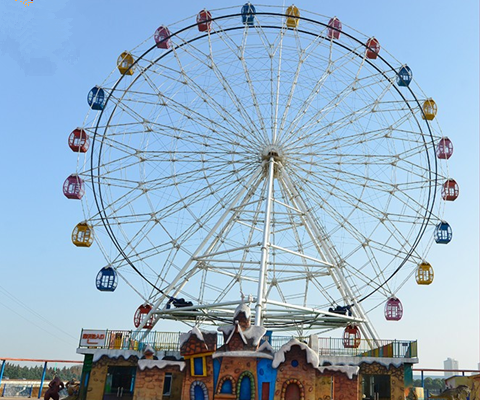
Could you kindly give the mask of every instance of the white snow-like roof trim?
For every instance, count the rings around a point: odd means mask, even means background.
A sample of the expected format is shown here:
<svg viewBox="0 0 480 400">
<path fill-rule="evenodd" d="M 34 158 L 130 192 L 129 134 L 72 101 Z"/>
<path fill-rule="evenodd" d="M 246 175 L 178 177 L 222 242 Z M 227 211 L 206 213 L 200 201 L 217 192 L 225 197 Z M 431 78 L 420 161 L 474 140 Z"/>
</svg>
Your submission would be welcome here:
<svg viewBox="0 0 480 400">
<path fill-rule="evenodd" d="M 280 348 L 278 352 L 275 353 L 274 359 L 272 365 L 273 368 L 277 368 L 281 363 L 285 362 L 285 354 L 291 350 L 292 346 L 298 346 L 306 352 L 307 363 L 311 364 L 314 368 L 318 367 L 319 363 L 319 358 L 317 354 L 309 347 L 305 344 L 293 338 L 291 340 Z"/>
<path fill-rule="evenodd" d="M 249 328 L 242 332 L 247 340 L 253 340 L 253 345 L 257 346 L 260 342 L 261 340 L 264 336 L 266 332 L 266 328 L 262 326 L 250 326 Z"/>
<path fill-rule="evenodd" d="M 235 326 L 233 325 L 226 325 L 224 326 L 219 326 L 217 330 L 228 337 L 235 328 Z"/>
<path fill-rule="evenodd" d="M 261 326 L 251 326 L 243 331 L 238 323 L 234 326 L 228 327 L 232 329 L 226 329 L 224 326 L 217 329 L 227 334 L 229 336 L 224 343 L 228 344 L 232 338 L 235 332 L 238 332 L 244 344 L 248 344 L 248 341 L 251 341 L 254 346 L 257 346 L 266 333 L 266 329 Z"/>
<path fill-rule="evenodd" d="M 357 366 L 362 363 L 371 364 L 375 362 L 387 368 L 390 366 L 399 367 L 407 363 L 418 363 L 418 358 L 400 358 L 382 357 L 384 358 L 376 357 L 367 357 L 345 356 L 322 356 L 322 363 L 327 362 L 331 364 L 337 366 Z"/>
<path fill-rule="evenodd" d="M 244 344 L 247 344 L 246 336 L 245 338 L 243 331 L 240 328 L 239 324 L 236 324 L 234 328 L 231 332 L 229 336 L 225 342 L 225 344 L 228 344 L 232 338 L 235 333 L 238 332 Z"/>
<path fill-rule="evenodd" d="M 272 354 L 276 353 L 275 352 L 273 348 L 269 342 L 268 341 L 264 341 L 259 347 L 257 351 L 267 351 L 271 353 Z"/>
<path fill-rule="evenodd" d="M 138 361 L 138 365 L 139 369 L 143 371 L 145 368 L 150 369 L 154 368 L 163 369 L 167 367 L 173 367 L 178 366 L 181 372 L 182 371 L 183 371 L 185 367 L 185 362 L 183 361 L 161 360 L 150 360 L 144 359 Z"/>
<path fill-rule="evenodd" d="M 203 331 L 198 328 L 199 327 L 195 327 L 186 333 L 181 333 L 179 339 L 179 343 L 180 347 L 193 335 L 194 335 L 201 341 L 205 343 L 205 347 L 208 348 L 207 344 L 205 342 L 204 334 L 213 334 L 217 335 L 215 331 Z"/>
<path fill-rule="evenodd" d="M 358 376 L 360 367 L 356 366 L 325 366 L 316 368 L 323 374 L 326 370 L 333 371 L 341 372 L 347 375 L 350 380 L 353 379 L 353 376 L 356 375 Z"/>
<path fill-rule="evenodd" d="M 245 314 L 247 319 L 250 319 L 251 317 L 251 310 L 249 306 L 245 303 L 240 303 L 235 310 L 234 315 L 234 319 L 237 317 L 240 312 L 246 313 Z"/>
<path fill-rule="evenodd" d="M 375 362 L 386 367 L 387 368 L 392 365 L 397 368 L 405 364 L 405 360 L 389 358 L 384 360 L 376 358 L 377 359 L 366 359 L 368 360 L 362 359 L 362 361 L 360 362 L 371 364 Z"/>
<path fill-rule="evenodd" d="M 241 351 L 234 351 L 218 352 L 218 351 L 212 355 L 213 360 L 214 359 L 224 357 L 234 358 L 237 357 L 243 357 L 258 358 L 271 359 L 275 358 L 271 355 L 266 353 L 255 351 L 249 351 L 243 350 Z"/>
<path fill-rule="evenodd" d="M 133 356 L 139 358 L 143 355 L 137 351 L 132 350 L 112 349 L 96 349 L 93 355 L 93 362 L 99 361 L 101 357 L 106 356 L 109 358 L 117 358 L 122 357 L 126 360 Z"/>
<path fill-rule="evenodd" d="M 143 355 L 144 354 L 148 352 L 155 354 L 156 354 L 155 350 L 153 349 L 151 345 L 147 345 L 143 351 Z"/>
</svg>

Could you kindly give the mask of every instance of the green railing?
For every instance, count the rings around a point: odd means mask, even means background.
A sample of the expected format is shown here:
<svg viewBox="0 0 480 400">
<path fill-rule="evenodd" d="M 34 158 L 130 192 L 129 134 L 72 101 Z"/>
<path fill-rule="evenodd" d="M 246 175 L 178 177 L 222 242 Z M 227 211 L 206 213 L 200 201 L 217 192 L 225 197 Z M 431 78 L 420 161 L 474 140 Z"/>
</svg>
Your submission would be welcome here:
<svg viewBox="0 0 480 400">
<path fill-rule="evenodd" d="M 417 351 L 417 341 L 393 340 L 380 340 L 376 341 L 363 339 L 357 339 L 358 348 L 345 348 L 343 344 L 343 339 L 335 338 L 322 338 L 318 337 L 319 351 L 319 357 L 325 357 L 334 356 L 396 358 L 415 358 L 418 356 Z M 121 330 L 106 330 L 104 345 L 98 346 L 79 345 L 80 348 L 92 348 L 115 349 L 131 350 L 142 351 L 148 344 L 156 351 L 178 352 L 180 349 L 179 341 L 180 337 L 180 332 L 167 332 L 145 331 L 140 332 Z M 271 336 L 270 343 L 274 350 L 277 351 L 293 337 L 291 336 Z M 217 347 L 223 346 L 223 335 L 219 334 L 217 337 Z M 308 337 L 295 337 L 301 341 L 308 344 Z"/>
</svg>

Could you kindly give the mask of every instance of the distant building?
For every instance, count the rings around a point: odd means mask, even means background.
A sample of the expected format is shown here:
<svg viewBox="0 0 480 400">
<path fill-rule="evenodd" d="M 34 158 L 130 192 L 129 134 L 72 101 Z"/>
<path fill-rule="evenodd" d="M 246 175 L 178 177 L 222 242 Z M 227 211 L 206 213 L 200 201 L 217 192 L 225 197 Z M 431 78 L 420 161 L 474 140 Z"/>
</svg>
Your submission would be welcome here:
<svg viewBox="0 0 480 400">
<path fill-rule="evenodd" d="M 457 370 L 459 369 L 458 362 L 457 360 L 450 358 L 446 358 L 448 359 L 444 361 L 444 369 L 447 370 Z M 444 376 L 446 378 L 456 375 L 456 373 L 455 372 L 445 371 Z"/>
</svg>

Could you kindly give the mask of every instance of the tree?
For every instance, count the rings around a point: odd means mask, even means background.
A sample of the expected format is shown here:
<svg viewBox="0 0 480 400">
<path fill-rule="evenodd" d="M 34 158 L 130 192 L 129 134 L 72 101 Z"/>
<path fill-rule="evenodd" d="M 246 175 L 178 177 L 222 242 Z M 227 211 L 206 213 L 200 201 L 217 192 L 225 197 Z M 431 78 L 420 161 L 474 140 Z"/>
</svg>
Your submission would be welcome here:
<svg viewBox="0 0 480 400">
<path fill-rule="evenodd" d="M 440 378 L 434 378 L 428 377 L 424 379 L 424 383 L 423 387 L 427 390 L 431 391 L 432 390 L 437 392 L 441 392 L 446 388 L 444 379 Z M 413 385 L 416 387 L 422 387 L 422 383 L 420 379 L 415 379 Z"/>
<path fill-rule="evenodd" d="M 30 366 L 25 366 L 21 367 L 17 365 L 7 362 L 5 365 L 4 376 L 13 379 L 40 380 L 42 376 L 43 372 L 43 366 L 36 365 Z M 46 375 L 46 379 L 52 379 L 56 372 L 59 374 L 62 380 L 66 381 L 71 379 L 75 379 L 79 380 L 81 376 L 82 367 L 78 366 L 66 367 L 65 366 L 60 369 L 56 369 L 51 367 L 47 368 Z"/>
</svg>

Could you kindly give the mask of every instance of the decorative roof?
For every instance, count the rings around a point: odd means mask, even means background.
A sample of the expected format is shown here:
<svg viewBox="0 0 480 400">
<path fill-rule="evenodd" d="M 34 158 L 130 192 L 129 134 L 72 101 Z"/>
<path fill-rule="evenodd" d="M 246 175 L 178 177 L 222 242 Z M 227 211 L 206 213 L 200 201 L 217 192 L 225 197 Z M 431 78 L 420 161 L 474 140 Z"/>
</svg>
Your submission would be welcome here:
<svg viewBox="0 0 480 400">
<path fill-rule="evenodd" d="M 215 334 L 216 336 L 216 332 L 208 331 L 202 331 L 197 327 L 195 327 L 186 333 L 181 333 L 179 339 L 179 343 L 180 347 L 184 345 L 184 343 L 188 341 L 189 340 L 191 336 L 195 336 L 201 341 L 205 343 L 205 347 L 208 348 L 207 344 L 205 342 L 204 333 L 205 335 L 210 334 Z"/>
<path fill-rule="evenodd" d="M 285 362 L 286 357 L 285 356 L 287 352 L 291 351 L 292 346 L 298 346 L 306 352 L 307 362 L 313 366 L 314 368 L 318 367 L 319 363 L 319 359 L 317 354 L 309 347 L 304 343 L 292 338 L 289 342 L 282 346 L 275 354 L 274 359 L 272 365 L 273 368 L 277 368 L 281 363 Z"/>
<path fill-rule="evenodd" d="M 147 345 L 143 351 L 143 354 L 156 354 L 155 350 L 153 349 L 151 345 Z"/>
<path fill-rule="evenodd" d="M 349 379 L 353 379 L 353 376 L 356 375 L 358 376 L 359 371 L 359 367 L 357 366 L 326 366 L 322 367 L 317 367 L 318 370 L 323 374 L 326 370 L 333 371 L 341 372 L 347 375 Z"/>
<path fill-rule="evenodd" d="M 244 313 L 247 319 L 250 319 L 251 317 L 251 311 L 249 306 L 245 303 L 241 303 L 236 309 L 234 313 L 234 320 L 236 319 L 238 315 L 242 312 Z"/>
<path fill-rule="evenodd" d="M 223 334 L 224 334 L 225 337 L 229 337 L 231 333 L 235 328 L 235 325 L 226 325 L 222 326 L 219 326 L 217 330 Z"/>
<path fill-rule="evenodd" d="M 239 333 L 240 336 L 244 344 L 247 344 L 247 340 L 245 336 L 243 331 L 240 328 L 239 324 L 237 323 L 236 323 L 233 330 L 230 333 L 230 334 L 225 342 L 225 344 L 228 344 L 230 342 L 232 338 L 235 333 Z"/>
<path fill-rule="evenodd" d="M 273 355 L 275 352 L 273 348 L 269 342 L 268 341 L 264 341 L 259 347 L 257 350 L 259 352 L 267 352 Z"/>
<path fill-rule="evenodd" d="M 247 329 L 243 331 L 243 333 L 246 339 L 252 342 L 253 345 L 257 346 L 266 333 L 266 329 L 262 326 L 252 326 Z"/>
<path fill-rule="evenodd" d="M 106 356 L 110 358 L 117 358 L 122 357 L 126 360 L 133 356 L 139 358 L 141 357 L 141 353 L 137 352 L 139 351 L 130 350 L 114 349 L 116 350 L 108 349 L 96 349 L 93 355 L 93 362 L 95 362 L 99 360 L 104 356 Z"/>
<path fill-rule="evenodd" d="M 163 369 L 167 367 L 179 367 L 180 371 L 183 371 L 185 367 L 185 362 L 183 361 L 160 360 L 147 360 L 143 359 L 138 361 L 138 365 L 139 369 L 143 371 L 145 368 L 150 369 L 154 368 Z"/>
<path fill-rule="evenodd" d="M 226 329 L 226 327 L 222 327 L 217 329 L 229 335 L 225 341 L 226 344 L 228 344 L 232 338 L 235 332 L 239 334 L 244 344 L 249 344 L 257 347 L 261 340 L 264 336 L 267 330 L 262 326 L 251 326 L 243 331 L 240 326 L 237 322 L 234 326 L 231 326 L 231 329 Z"/>
<path fill-rule="evenodd" d="M 237 357 L 251 357 L 269 359 L 274 359 L 273 355 L 268 354 L 264 352 L 254 351 L 243 350 L 241 351 L 219 351 L 215 352 L 212 356 L 213 359 L 224 357 L 228 357 L 232 358 Z"/>
<path fill-rule="evenodd" d="M 322 356 L 322 363 L 326 363 L 330 364 L 334 366 L 358 366 L 360 363 L 371 364 L 375 362 L 387 368 L 390 366 L 399 367 L 403 365 L 407 359 L 409 363 L 418 363 L 418 358 L 404 358 L 382 357 L 372 357 L 340 356 Z"/>
</svg>

